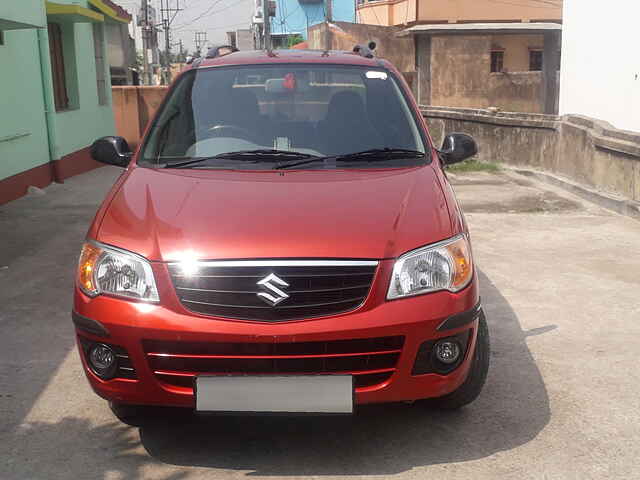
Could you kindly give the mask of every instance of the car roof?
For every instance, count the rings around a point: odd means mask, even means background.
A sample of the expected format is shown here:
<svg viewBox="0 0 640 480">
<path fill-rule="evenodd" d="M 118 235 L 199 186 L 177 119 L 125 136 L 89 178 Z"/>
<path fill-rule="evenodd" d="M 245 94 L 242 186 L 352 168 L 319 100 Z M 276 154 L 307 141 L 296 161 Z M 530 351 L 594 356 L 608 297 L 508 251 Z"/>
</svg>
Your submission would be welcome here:
<svg viewBox="0 0 640 480">
<path fill-rule="evenodd" d="M 332 50 L 327 51 L 323 50 L 276 50 L 272 51 L 258 50 L 252 50 L 250 51 L 241 51 L 210 59 L 205 58 L 198 65 L 194 64 L 193 68 L 203 68 L 215 66 L 234 65 L 272 64 L 285 63 L 319 63 L 377 67 L 385 67 L 389 69 L 390 65 L 387 61 L 377 58 L 367 58 L 352 52 Z"/>
</svg>

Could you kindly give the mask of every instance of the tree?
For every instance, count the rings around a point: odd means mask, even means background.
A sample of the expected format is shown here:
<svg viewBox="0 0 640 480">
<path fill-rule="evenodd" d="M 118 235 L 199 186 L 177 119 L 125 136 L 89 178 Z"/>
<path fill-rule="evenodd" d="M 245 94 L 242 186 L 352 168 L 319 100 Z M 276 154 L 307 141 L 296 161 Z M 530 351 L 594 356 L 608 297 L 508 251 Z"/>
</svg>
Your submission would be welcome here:
<svg viewBox="0 0 640 480">
<path fill-rule="evenodd" d="M 299 34 L 295 34 L 288 37 L 287 42 L 287 47 L 290 48 L 297 44 L 304 42 L 304 38 L 300 35 Z"/>
</svg>

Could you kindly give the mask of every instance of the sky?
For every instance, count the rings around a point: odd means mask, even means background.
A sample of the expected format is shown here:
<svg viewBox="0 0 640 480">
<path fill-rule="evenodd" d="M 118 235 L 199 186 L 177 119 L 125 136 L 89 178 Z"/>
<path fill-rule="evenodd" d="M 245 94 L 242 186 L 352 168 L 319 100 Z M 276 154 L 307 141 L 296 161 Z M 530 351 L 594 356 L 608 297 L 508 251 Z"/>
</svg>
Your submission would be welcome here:
<svg viewBox="0 0 640 480">
<path fill-rule="evenodd" d="M 227 31 L 250 27 L 255 1 L 251 0 L 169 0 L 170 5 L 173 9 L 177 2 L 182 10 L 175 17 L 171 26 L 172 36 L 172 43 L 176 43 L 182 40 L 185 48 L 192 52 L 195 48 L 195 31 L 207 31 L 207 41 L 213 44 L 225 42 Z M 113 0 L 131 13 L 137 12 L 142 0 Z M 157 9 L 159 17 L 160 0 L 149 0 L 151 5 Z M 160 33 L 160 46 L 164 50 L 164 34 Z"/>
</svg>

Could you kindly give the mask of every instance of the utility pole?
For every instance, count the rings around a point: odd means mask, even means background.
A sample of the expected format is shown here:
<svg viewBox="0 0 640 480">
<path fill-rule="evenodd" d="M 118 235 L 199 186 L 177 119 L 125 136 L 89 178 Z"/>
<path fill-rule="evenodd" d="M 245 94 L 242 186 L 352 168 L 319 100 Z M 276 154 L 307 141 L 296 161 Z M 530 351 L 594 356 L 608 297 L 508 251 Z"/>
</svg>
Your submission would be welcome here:
<svg viewBox="0 0 640 480">
<path fill-rule="evenodd" d="M 206 46 L 207 38 L 207 32 L 205 31 L 196 31 L 195 34 L 195 39 L 194 39 L 196 47 L 197 55 L 200 56 L 201 54 L 201 50 L 202 46 Z"/>
<path fill-rule="evenodd" d="M 325 42 L 325 50 L 332 50 L 332 32 L 329 24 L 333 21 L 332 17 L 333 9 L 333 0 L 326 0 L 325 23 L 326 23 Z"/>
<path fill-rule="evenodd" d="M 264 44 L 264 48 L 268 51 L 272 50 L 271 32 L 270 13 L 270 0 L 263 0 L 263 17 L 264 21 L 263 26 Z"/>
<path fill-rule="evenodd" d="M 163 19 L 163 25 L 165 36 L 165 83 L 168 84 L 171 82 L 171 56 L 170 33 L 168 19 Z"/>
<path fill-rule="evenodd" d="M 143 18 L 142 31 L 143 53 L 143 79 L 142 84 L 151 85 L 151 75 L 148 55 L 150 31 L 149 18 L 149 9 L 148 0 L 143 0 L 141 5 Z"/>
<path fill-rule="evenodd" d="M 170 26 L 178 12 L 182 10 L 179 6 L 179 0 L 175 0 L 175 8 L 170 7 L 171 0 L 160 0 L 160 8 L 162 19 L 162 23 L 165 35 L 165 80 L 168 85 L 171 81 L 171 49 Z"/>
</svg>

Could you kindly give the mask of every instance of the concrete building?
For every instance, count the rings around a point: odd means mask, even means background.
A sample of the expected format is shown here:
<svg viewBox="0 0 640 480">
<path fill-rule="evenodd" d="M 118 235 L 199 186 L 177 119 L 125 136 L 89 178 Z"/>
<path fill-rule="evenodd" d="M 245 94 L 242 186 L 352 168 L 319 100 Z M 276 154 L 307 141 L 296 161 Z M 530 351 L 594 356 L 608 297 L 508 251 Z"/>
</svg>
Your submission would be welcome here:
<svg viewBox="0 0 640 480">
<path fill-rule="evenodd" d="M 131 85 L 133 81 L 132 68 L 136 68 L 136 51 L 135 42 L 129 33 L 128 26 L 130 22 L 124 21 L 120 22 L 109 22 L 105 23 L 105 33 L 107 45 L 107 58 L 110 70 L 111 81 L 112 85 Z"/>
<path fill-rule="evenodd" d="M 327 0 L 277 0 L 276 11 L 276 16 L 271 18 L 271 31 L 275 42 L 280 45 L 286 46 L 286 41 L 289 36 L 300 35 L 303 39 L 307 39 L 309 27 L 326 21 Z M 351 0 L 332 0 L 332 20 L 336 21 L 351 22 L 355 22 L 355 2 Z"/>
<path fill-rule="evenodd" d="M 562 0 L 527 0 L 511 1 L 481 0 L 357 0 L 357 15 L 358 23 L 378 25 L 412 25 L 420 23 L 436 24 L 440 23 L 479 22 L 543 22 L 556 21 L 562 18 Z"/>
<path fill-rule="evenodd" d="M 129 20 L 128 14 L 108 0 L 59 0 L 55 2 L 40 0 L 0 2 L 0 63 L 3 67 L 0 79 L 0 204 L 22 196 L 30 185 L 41 187 L 95 167 L 96 163 L 90 159 L 87 148 L 95 138 L 114 133 L 114 123 L 111 102 L 111 85 L 105 31 L 111 23 L 126 24 Z"/>
<path fill-rule="evenodd" d="M 586 2 L 578 0 L 564 0 L 563 48 L 560 89 L 560 113 L 584 115 L 607 121 L 617 128 L 640 132 L 640 55 L 636 50 L 640 43 L 637 22 L 640 17 L 640 4 L 634 0 L 612 0 L 604 5 L 598 2 Z"/>
<path fill-rule="evenodd" d="M 144 36 L 147 35 L 148 43 L 147 50 L 151 76 L 151 84 L 158 85 L 160 76 L 159 73 L 161 68 L 160 61 L 160 51 L 158 33 L 160 26 L 157 11 L 153 6 L 147 3 L 146 10 L 141 6 L 136 12 L 132 14 L 132 20 L 129 24 L 129 35 L 134 39 L 137 72 L 141 83 L 145 81 L 143 73 L 144 68 L 143 61 Z M 145 34 L 145 24 L 147 26 Z"/>
<path fill-rule="evenodd" d="M 227 43 L 237 48 L 242 51 L 250 50 L 254 49 L 254 43 L 253 32 L 249 29 L 236 29 L 238 30 L 226 32 L 227 36 Z"/>
<path fill-rule="evenodd" d="M 405 72 L 412 85 L 421 104 L 463 107 L 496 107 L 506 110 L 540 113 L 557 113 L 557 72 L 559 65 L 562 0 L 520 0 L 516 2 L 499 2 L 489 0 L 358 0 L 356 11 L 357 22 L 363 25 L 362 32 L 366 37 L 368 24 L 393 28 L 397 36 L 411 36 L 413 40 L 412 52 L 415 56 L 414 68 Z M 396 47 L 386 49 L 404 55 L 408 52 L 404 44 L 402 53 Z"/>
<path fill-rule="evenodd" d="M 416 78 L 414 91 L 419 102 L 426 105 L 478 108 L 494 107 L 510 111 L 556 114 L 558 110 L 558 75 L 560 51 L 560 35 L 562 26 L 558 23 L 524 22 L 516 23 L 419 24 L 399 32 L 400 36 L 409 35 L 413 36 L 416 55 Z M 508 51 L 510 60 L 511 71 L 505 64 Z"/>
</svg>

